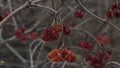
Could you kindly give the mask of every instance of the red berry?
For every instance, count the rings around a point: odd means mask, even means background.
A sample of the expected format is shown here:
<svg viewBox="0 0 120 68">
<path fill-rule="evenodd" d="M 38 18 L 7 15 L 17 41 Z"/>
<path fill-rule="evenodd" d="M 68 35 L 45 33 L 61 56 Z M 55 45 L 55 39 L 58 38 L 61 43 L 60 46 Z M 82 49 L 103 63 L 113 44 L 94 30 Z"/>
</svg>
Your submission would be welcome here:
<svg viewBox="0 0 120 68">
<path fill-rule="evenodd" d="M 85 47 L 89 50 L 92 50 L 93 48 L 94 47 L 90 44 L 89 44 Z"/>
<path fill-rule="evenodd" d="M 120 16 L 120 10 L 116 9 L 115 10 L 114 8 L 113 13 L 116 18 L 119 18 Z"/>
<path fill-rule="evenodd" d="M 97 41 L 101 42 L 102 41 L 102 37 L 100 36 L 96 36 Z"/>
<path fill-rule="evenodd" d="M 18 37 L 20 37 L 22 35 L 22 31 L 19 29 L 14 31 L 16 32 L 14 34 Z"/>
<path fill-rule="evenodd" d="M 110 57 L 110 53 L 109 52 L 105 52 L 103 57 L 105 60 L 109 58 Z"/>
<path fill-rule="evenodd" d="M 71 32 L 70 28 L 68 26 L 64 26 L 63 31 L 63 32 L 65 35 L 69 35 Z"/>
<path fill-rule="evenodd" d="M 85 48 L 87 47 L 88 43 L 89 42 L 83 41 L 82 40 L 79 44 L 80 47 Z"/>
<path fill-rule="evenodd" d="M 28 35 L 30 39 L 35 39 L 37 36 L 35 32 L 30 32 L 30 34 Z"/>
<path fill-rule="evenodd" d="M 66 55 L 64 59 L 68 62 L 72 62 L 75 61 L 76 57 L 71 50 L 68 50 Z"/>
<path fill-rule="evenodd" d="M 110 9 L 106 11 L 106 14 L 107 18 L 112 19 L 112 11 Z"/>
<path fill-rule="evenodd" d="M 116 9 L 117 7 L 117 3 L 116 2 L 112 2 L 112 10 Z"/>
<path fill-rule="evenodd" d="M 65 49 L 60 49 L 60 51 L 61 55 L 64 59 L 67 54 L 67 50 Z"/>
<path fill-rule="evenodd" d="M 104 36 L 103 39 L 102 39 L 105 44 L 108 44 L 110 39 L 109 38 L 108 36 Z"/>
<path fill-rule="evenodd" d="M 57 40 L 59 36 L 58 32 L 54 29 L 52 29 L 51 32 L 51 36 L 52 40 Z"/>
<path fill-rule="evenodd" d="M 54 27 L 55 30 L 59 32 L 62 31 L 62 25 L 60 24 L 55 24 Z"/>
<path fill-rule="evenodd" d="M 47 29 L 43 30 L 40 34 L 40 36 L 44 41 L 48 41 L 51 40 L 51 34 L 49 30 Z"/>
<path fill-rule="evenodd" d="M 74 16 L 79 18 L 83 18 L 84 14 L 81 10 L 75 10 L 74 15 Z"/>
</svg>

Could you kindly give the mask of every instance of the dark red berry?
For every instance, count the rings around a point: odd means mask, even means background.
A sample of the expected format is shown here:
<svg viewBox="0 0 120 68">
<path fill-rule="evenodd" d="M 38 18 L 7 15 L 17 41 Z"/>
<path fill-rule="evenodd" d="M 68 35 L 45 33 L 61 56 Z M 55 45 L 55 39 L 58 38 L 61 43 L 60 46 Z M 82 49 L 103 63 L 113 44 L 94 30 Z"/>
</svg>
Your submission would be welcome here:
<svg viewBox="0 0 120 68">
<path fill-rule="evenodd" d="M 90 44 L 89 44 L 85 47 L 89 50 L 92 50 L 93 48 L 94 47 Z"/>
<path fill-rule="evenodd" d="M 110 9 L 106 11 L 106 14 L 107 18 L 112 19 L 113 15 L 112 17 L 112 11 Z"/>
<path fill-rule="evenodd" d="M 105 60 L 109 58 L 110 57 L 110 53 L 109 52 L 105 52 L 103 55 L 103 57 Z"/>
<path fill-rule="evenodd" d="M 68 26 L 64 26 L 63 31 L 63 32 L 65 35 L 69 35 L 71 32 L 70 28 Z"/>
<path fill-rule="evenodd" d="M 15 36 L 20 37 L 22 35 L 22 31 L 19 29 L 14 31 L 16 32 L 15 33 L 14 32 Z"/>
<path fill-rule="evenodd" d="M 74 15 L 74 16 L 79 18 L 83 18 L 84 14 L 83 11 L 79 10 L 75 10 Z"/>
<path fill-rule="evenodd" d="M 44 41 L 48 41 L 51 40 L 51 32 L 47 29 L 43 30 L 40 34 L 40 36 Z"/>
<path fill-rule="evenodd" d="M 117 3 L 116 2 L 112 2 L 112 10 L 117 9 Z"/>
<path fill-rule="evenodd" d="M 119 18 L 120 16 L 120 10 L 116 9 L 115 10 L 114 8 L 113 13 L 116 18 Z"/>
</svg>

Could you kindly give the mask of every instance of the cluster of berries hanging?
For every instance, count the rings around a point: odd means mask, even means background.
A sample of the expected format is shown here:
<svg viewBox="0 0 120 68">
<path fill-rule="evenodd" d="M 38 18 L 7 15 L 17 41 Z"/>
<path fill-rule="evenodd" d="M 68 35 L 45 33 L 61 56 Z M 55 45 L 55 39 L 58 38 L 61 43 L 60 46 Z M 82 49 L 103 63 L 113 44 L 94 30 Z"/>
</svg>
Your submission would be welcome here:
<svg viewBox="0 0 120 68">
<path fill-rule="evenodd" d="M 55 24 L 54 26 L 46 28 L 47 29 L 42 30 L 40 36 L 44 41 L 57 40 L 59 38 L 59 34 L 62 30 L 63 29 L 64 36 L 65 35 L 69 35 L 70 33 L 71 32 L 69 27 L 67 26 L 63 26 L 63 28 L 61 24 Z"/>
<path fill-rule="evenodd" d="M 76 9 L 74 12 L 74 16 L 81 19 L 82 18 L 84 17 L 84 12 L 82 10 Z"/>
<path fill-rule="evenodd" d="M 24 32 L 26 29 L 24 26 L 19 29 L 15 30 L 15 32 L 14 33 L 17 38 L 23 41 L 27 39 L 35 39 L 37 35 L 36 36 L 36 32 L 31 32 L 24 34 Z"/>
<path fill-rule="evenodd" d="M 111 54 L 111 52 L 108 51 L 104 52 L 96 53 L 88 55 L 88 58 L 87 56 L 86 60 L 89 64 L 93 66 L 93 68 L 104 68 L 105 63 L 106 64 L 105 60 L 106 62 L 107 58 L 108 60 Z"/>
<path fill-rule="evenodd" d="M 76 57 L 74 53 L 73 54 L 72 50 L 69 50 L 64 48 L 62 49 L 53 49 L 53 50 L 49 52 L 48 57 L 51 61 L 55 62 L 64 61 L 71 62 L 75 61 Z"/>
<path fill-rule="evenodd" d="M 97 38 L 96 39 L 101 43 L 108 44 L 110 40 L 109 37 L 110 36 L 104 35 L 105 36 L 99 35 L 95 37 Z"/>
<path fill-rule="evenodd" d="M 112 19 L 114 15 L 115 18 L 120 18 L 120 2 L 115 0 L 114 0 L 111 5 L 111 6 L 106 12 L 106 14 L 107 18 Z"/>
<path fill-rule="evenodd" d="M 92 44 L 84 40 L 80 42 L 79 45 L 80 47 L 85 49 L 92 50 L 93 48 Z"/>
</svg>

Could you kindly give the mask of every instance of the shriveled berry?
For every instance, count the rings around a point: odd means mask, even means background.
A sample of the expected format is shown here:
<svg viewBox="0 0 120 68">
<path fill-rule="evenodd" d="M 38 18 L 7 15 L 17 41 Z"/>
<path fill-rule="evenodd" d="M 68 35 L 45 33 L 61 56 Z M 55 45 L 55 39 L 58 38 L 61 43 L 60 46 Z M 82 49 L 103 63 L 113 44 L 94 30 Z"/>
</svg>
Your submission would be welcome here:
<svg viewBox="0 0 120 68">
<path fill-rule="evenodd" d="M 64 60 L 63 59 L 60 53 L 59 54 L 59 49 L 54 49 L 48 53 L 48 56 L 51 61 L 56 62 Z"/>
<path fill-rule="evenodd" d="M 64 59 L 68 62 L 72 62 L 75 61 L 76 57 L 71 50 L 68 50 L 67 54 Z"/>
<path fill-rule="evenodd" d="M 40 36 L 44 41 L 48 41 L 51 40 L 51 34 L 48 29 L 43 30 L 40 34 Z"/>
<path fill-rule="evenodd" d="M 62 30 L 62 25 L 60 24 L 55 24 L 54 27 L 55 30 L 59 32 L 63 31 Z"/>
<path fill-rule="evenodd" d="M 59 36 L 58 32 L 54 29 L 52 29 L 51 32 L 51 36 L 52 40 L 57 40 Z"/>
</svg>

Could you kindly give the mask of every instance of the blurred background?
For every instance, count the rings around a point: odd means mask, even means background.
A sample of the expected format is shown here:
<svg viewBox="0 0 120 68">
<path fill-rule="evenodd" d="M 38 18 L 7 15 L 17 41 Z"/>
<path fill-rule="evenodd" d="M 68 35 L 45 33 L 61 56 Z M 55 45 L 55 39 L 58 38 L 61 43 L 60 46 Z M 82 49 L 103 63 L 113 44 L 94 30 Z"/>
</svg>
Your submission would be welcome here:
<svg viewBox="0 0 120 68">
<path fill-rule="evenodd" d="M 58 22 L 60 20 L 56 21 L 55 20 L 56 14 L 51 11 L 47 9 L 34 6 L 28 6 L 18 12 L 12 17 L 4 23 L 0 29 L 0 68 L 30 68 L 30 58 L 29 51 L 31 42 L 32 42 L 36 39 L 40 39 L 40 34 L 41 30 L 49 26 L 51 25 L 49 24 L 54 24 L 54 22 Z M 105 34 L 105 35 L 109 36 L 110 40 L 108 44 L 103 48 L 99 49 L 102 51 L 103 50 L 108 50 L 112 52 L 112 53 L 111 57 L 106 61 L 108 62 L 113 61 L 120 62 L 120 35 L 119 31 L 115 29 L 107 24 L 100 21 L 96 19 L 87 13 L 73 0 L 64 0 L 66 1 L 66 5 L 62 4 L 64 3 L 60 1 L 62 0 L 41 0 L 41 1 L 36 4 L 38 4 L 50 7 L 56 10 L 58 13 L 63 24 L 64 25 L 70 26 L 71 28 L 81 24 L 83 25 L 79 27 L 81 28 L 88 31 L 94 36 L 101 35 Z M 66 64 L 64 68 L 89 68 L 91 67 L 87 67 L 86 63 L 84 60 L 91 52 L 85 50 L 79 47 L 79 42 L 85 39 L 86 39 L 94 46 L 96 45 L 94 40 L 88 35 L 83 31 L 79 31 L 71 30 L 71 34 L 69 36 L 65 36 L 65 40 L 76 55 L 77 59 L 76 58 L 75 62 L 69 63 Z M 60 39 L 53 41 L 45 42 L 43 48 L 42 45 L 38 47 L 33 57 L 34 61 L 35 68 L 49 68 L 54 64 L 47 58 L 47 54 L 53 49 L 56 48 L 58 44 L 60 41 Z M 96 15 L 104 19 L 105 17 L 106 19 L 106 11 L 109 7 L 111 4 L 113 0 L 79 0 L 87 9 Z M 5 17 L 10 14 L 11 8 L 13 12 L 15 10 L 27 2 L 27 0 L 0 0 L 0 15 L 3 17 Z M 16 37 L 14 33 L 16 29 L 23 27 L 23 25 L 26 29 L 26 33 L 29 32 L 35 32 L 37 37 L 35 39 L 31 39 L 21 40 L 17 38 Z M 77 10 L 75 9 L 79 9 L 83 10 L 84 14 L 84 17 L 81 19 L 74 17 L 74 10 Z M 120 19 L 118 18 L 114 18 L 109 20 L 107 20 L 117 27 L 120 28 Z M 65 63 L 63 62 L 58 62 L 60 63 L 55 63 L 54 68 L 61 68 L 61 66 Z M 115 64 L 111 64 L 106 67 L 107 68 L 117 68 Z M 40 42 L 36 42 L 33 44 L 33 48 L 34 47 Z M 54 2 L 54 6 L 53 4 Z"/>
</svg>

